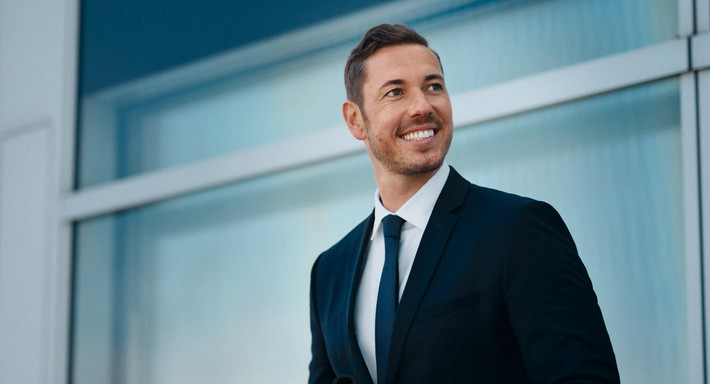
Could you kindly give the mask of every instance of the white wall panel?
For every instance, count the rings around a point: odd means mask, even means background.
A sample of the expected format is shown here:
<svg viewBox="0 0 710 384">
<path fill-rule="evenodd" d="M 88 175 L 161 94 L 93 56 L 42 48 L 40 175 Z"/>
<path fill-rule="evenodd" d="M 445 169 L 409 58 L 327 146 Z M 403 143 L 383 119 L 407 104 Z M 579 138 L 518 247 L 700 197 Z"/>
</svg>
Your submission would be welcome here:
<svg viewBox="0 0 710 384">
<path fill-rule="evenodd" d="M 28 124 L 57 113 L 62 103 L 62 57 L 65 53 L 63 49 L 65 1 L 37 0 L 0 0 L 0 131 Z"/>
<path fill-rule="evenodd" d="M 43 383 L 46 373 L 47 363 L 48 309 L 47 290 L 49 243 L 48 228 L 50 224 L 48 214 L 49 210 L 51 159 L 51 131 L 47 122 L 27 129 L 13 130 L 14 135 L 0 136 L 0 237 L 0 341 L 0 383 Z"/>
<path fill-rule="evenodd" d="M 62 384 L 66 382 L 71 226 L 58 224 L 56 215 L 61 181 L 62 190 L 68 193 L 72 185 L 75 95 L 76 91 L 76 56 L 78 21 L 78 0 L 0 0 L 0 383 L 43 383 Z"/>
</svg>

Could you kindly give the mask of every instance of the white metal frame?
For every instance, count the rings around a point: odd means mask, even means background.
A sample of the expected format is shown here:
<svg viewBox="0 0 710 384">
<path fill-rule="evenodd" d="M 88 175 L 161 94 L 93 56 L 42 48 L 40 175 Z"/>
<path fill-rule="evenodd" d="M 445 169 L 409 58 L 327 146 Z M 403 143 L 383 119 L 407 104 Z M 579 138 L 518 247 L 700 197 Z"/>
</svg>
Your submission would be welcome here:
<svg viewBox="0 0 710 384">
<path fill-rule="evenodd" d="M 704 382 L 703 339 L 703 308 L 702 285 L 702 263 L 700 229 L 700 211 L 698 191 L 698 149 L 696 94 L 696 81 L 694 72 L 681 75 L 681 135 L 684 226 L 686 272 L 686 303 L 689 377 L 691 383 L 699 383 Z"/>
<path fill-rule="evenodd" d="M 33 367 L 34 379 L 43 381 L 51 377 L 50 364 L 53 354 L 48 350 L 56 344 L 50 339 L 55 335 L 52 310 L 42 310 L 38 307 L 46 304 L 50 295 L 53 266 L 53 234 L 55 215 L 52 185 L 54 169 L 52 165 L 56 150 L 52 145 L 56 131 L 50 119 L 42 119 L 25 125 L 0 131 L 0 166 L 0 184 L 7 183 L 11 187 L 0 189 L 0 210 L 3 214 L 0 220 L 0 245 L 10 258 L 8 264 L 0 265 L 0 273 L 3 267 L 8 267 L 0 277 L 0 290 L 1 314 L 16 312 L 15 318 L 9 322 L 4 318 L 1 324 L 10 328 L 0 328 L 0 338 L 4 338 L 7 346 L 20 342 L 28 344 L 25 349 L 17 354 L 4 350 L 0 359 L 12 353 L 13 357 L 2 365 L 18 364 L 20 373 L 23 368 Z M 29 200 L 35 209 L 39 206 L 40 212 L 22 209 L 24 202 L 17 197 L 25 192 L 34 197 Z M 16 164 L 23 164 L 28 173 L 17 178 L 12 175 L 17 170 Z M 9 375 L 0 372 L 0 380 L 13 380 L 12 369 Z M 31 333 L 30 337 L 21 337 L 23 332 Z M 11 260 L 18 257 L 23 258 L 21 262 Z M 17 305 L 20 300 L 28 304 Z M 10 168 L 14 169 L 9 174 L 5 173 Z M 23 273 L 18 277 L 17 272 Z"/>
<path fill-rule="evenodd" d="M 51 329 L 49 335 L 48 365 L 46 383 L 66 384 L 70 382 L 69 373 L 71 358 L 70 321 L 72 286 L 71 282 L 72 270 L 72 252 L 73 222 L 59 217 L 54 231 L 55 239 L 51 242 L 56 245 L 56 256 L 50 269 L 53 273 L 48 282 L 51 294 L 49 300 Z M 64 12 L 63 61 L 61 65 L 61 74 L 63 79 L 62 98 L 57 145 L 59 154 L 58 181 L 53 184 L 58 186 L 57 196 L 69 196 L 73 193 L 74 177 L 74 153 L 76 134 L 76 105 L 79 30 L 80 21 L 79 6 L 80 0 L 63 0 L 66 7 Z M 61 211 L 64 201 L 60 199 L 57 203 Z"/>
<path fill-rule="evenodd" d="M 710 28 L 710 0 L 678 0 L 678 18 L 679 36 L 687 38 L 689 60 L 687 73 L 681 75 L 681 136 L 684 209 L 686 277 L 686 298 L 689 378 L 691 383 L 709 383 L 707 368 L 710 364 L 710 358 L 707 353 L 708 341 L 704 334 L 708 324 L 705 310 L 709 305 L 707 290 L 704 283 L 708 280 L 708 267 L 704 265 L 703 244 L 703 222 L 707 223 L 707 219 L 702 216 L 703 201 L 709 201 L 699 193 L 703 181 L 707 182 L 707 175 L 702 175 L 703 164 L 701 160 L 702 150 L 701 124 L 699 117 L 702 107 L 698 102 L 698 96 L 703 90 L 703 85 L 698 83 L 698 70 L 707 65 L 707 40 L 707 32 Z M 702 16 L 705 11 L 706 17 Z"/>
<path fill-rule="evenodd" d="M 701 247 L 705 256 L 710 246 L 710 69 L 706 69 L 695 74 L 697 87 L 697 112 L 699 149 L 700 187 L 700 199 Z M 707 311 L 710 306 L 710 267 L 707 259 L 703 259 L 704 292 L 704 314 L 705 326 L 703 334 L 705 338 L 705 368 L 710 367 L 710 340 L 706 335 L 710 325 L 710 320 Z M 710 382 L 710 372 L 706 372 L 706 383 Z"/>
<path fill-rule="evenodd" d="M 695 31 L 695 25 L 694 20 L 695 16 L 693 0 L 678 0 L 678 31 L 680 37 L 685 37 L 693 35 Z"/>
<path fill-rule="evenodd" d="M 702 244 L 710 248 L 710 68 L 710 32 L 710 0 L 678 0 L 679 39 L 542 73 L 453 96 L 454 119 L 459 127 L 512 115 L 672 76 L 680 76 L 681 96 L 681 124 L 685 227 L 689 361 L 690 382 L 710 382 L 706 370 L 710 363 L 710 344 L 704 334 L 710 323 L 704 313 L 710 304 L 710 291 L 701 285 L 710 278 L 710 266 L 703 264 Z M 63 116 L 60 143 L 61 171 L 57 245 L 59 249 L 51 285 L 56 293 L 51 302 L 54 328 L 51 339 L 51 359 L 47 382 L 66 383 L 69 357 L 69 327 L 72 224 L 76 221 L 142 205 L 311 163 L 320 162 L 364 150 L 363 146 L 350 136 L 344 125 L 328 128 L 318 132 L 237 152 L 221 157 L 174 168 L 152 172 L 73 192 L 74 169 L 75 103 L 79 0 L 67 0 L 64 75 L 65 80 Z M 310 40 L 309 47 L 347 38 L 367 25 L 391 19 L 405 10 L 409 17 L 418 17 L 446 9 L 441 7 L 433 9 L 423 0 L 392 4 L 348 18 L 345 29 L 340 19 L 337 29 L 327 23 L 292 35 L 248 48 L 250 52 L 268 62 L 305 48 L 302 42 Z M 188 68 L 178 69 L 182 77 L 194 82 L 205 81 L 201 74 L 234 70 L 234 57 L 200 63 L 198 70 Z M 162 92 L 172 87 L 167 80 L 173 73 L 165 77 L 157 76 L 149 88 L 136 83 L 129 86 L 145 97 L 150 97 L 155 90 Z M 470 2 L 465 0 L 451 0 L 443 6 L 452 8 Z M 240 65 L 247 68 L 258 63 L 244 60 Z M 507 102 L 496 104 L 489 101 L 502 98 Z M 463 108 L 464 105 L 478 105 L 476 109 Z M 342 31 L 341 35 L 332 37 L 332 31 Z M 118 91 L 108 97 L 122 97 Z M 289 153 L 289 158 L 282 158 L 282 153 Z M 553 88 L 548 84 L 561 84 Z"/>
</svg>

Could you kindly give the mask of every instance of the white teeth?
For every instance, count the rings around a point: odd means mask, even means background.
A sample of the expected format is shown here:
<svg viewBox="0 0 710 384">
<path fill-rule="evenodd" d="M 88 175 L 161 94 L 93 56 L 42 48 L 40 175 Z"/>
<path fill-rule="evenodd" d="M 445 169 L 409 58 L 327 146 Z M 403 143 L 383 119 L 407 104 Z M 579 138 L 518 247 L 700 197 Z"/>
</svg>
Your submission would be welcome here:
<svg viewBox="0 0 710 384">
<path fill-rule="evenodd" d="M 428 129 L 430 130 L 412 132 L 401 137 L 404 139 L 407 140 L 421 140 L 425 139 L 434 135 L 434 130 L 432 129 Z"/>
</svg>

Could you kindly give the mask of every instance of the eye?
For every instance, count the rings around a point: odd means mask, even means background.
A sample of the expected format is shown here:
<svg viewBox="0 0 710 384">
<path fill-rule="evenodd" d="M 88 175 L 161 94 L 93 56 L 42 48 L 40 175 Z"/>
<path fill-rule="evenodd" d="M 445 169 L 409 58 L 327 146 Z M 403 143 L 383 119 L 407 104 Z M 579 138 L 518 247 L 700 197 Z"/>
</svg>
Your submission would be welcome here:
<svg viewBox="0 0 710 384">
<path fill-rule="evenodd" d="M 385 95 L 388 96 L 396 97 L 402 95 L 402 89 L 400 88 L 396 88 L 387 92 Z"/>
<path fill-rule="evenodd" d="M 433 83 L 428 85 L 427 89 L 431 91 L 438 92 L 442 91 L 443 89 L 443 85 L 439 83 Z"/>
</svg>

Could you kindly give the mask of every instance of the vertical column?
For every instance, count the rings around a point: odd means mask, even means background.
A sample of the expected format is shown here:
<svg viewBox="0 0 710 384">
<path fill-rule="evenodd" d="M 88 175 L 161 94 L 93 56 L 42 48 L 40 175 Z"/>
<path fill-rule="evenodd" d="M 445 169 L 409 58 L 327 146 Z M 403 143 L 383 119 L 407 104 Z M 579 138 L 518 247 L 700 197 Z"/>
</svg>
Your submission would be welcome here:
<svg viewBox="0 0 710 384">
<path fill-rule="evenodd" d="M 53 140 L 50 123 L 42 123 L 34 126 L 14 130 L 0 136 L 0 227 L 0 341 L 0 383 L 44 383 L 47 376 L 49 324 L 49 296 L 47 280 L 51 263 L 51 193 Z"/>
<path fill-rule="evenodd" d="M 694 16 L 695 24 L 695 33 L 691 39 L 691 68 L 696 80 L 696 113 L 698 136 L 698 157 L 700 198 L 701 244 L 703 255 L 707 255 L 710 248 L 710 68 L 710 27 L 710 0 L 694 0 L 695 12 Z M 710 382 L 710 339 L 706 336 L 710 326 L 710 317 L 708 313 L 710 306 L 710 261 L 705 257 L 703 270 L 705 286 L 704 295 L 705 313 L 705 383 Z"/>
<path fill-rule="evenodd" d="M 700 199 L 702 224 L 702 244 L 703 252 L 706 256 L 710 247 L 710 69 L 706 69 L 701 71 L 697 72 L 698 102 L 699 146 L 700 187 L 701 195 Z M 710 294 L 707 286 L 710 281 L 710 266 L 705 258 L 704 279 L 706 285 L 705 294 L 706 325 L 705 330 L 706 334 L 710 328 L 710 320 L 707 315 L 707 311 L 710 306 Z M 707 372 L 710 365 L 710 358 L 707 353 L 710 347 L 706 336 L 706 383 L 710 381 L 710 372 Z"/>
<path fill-rule="evenodd" d="M 706 383 L 706 363 L 704 330 L 705 320 L 704 313 L 707 306 L 704 296 L 703 281 L 708 281 L 704 277 L 702 251 L 699 185 L 699 160 L 698 141 L 697 92 L 696 74 L 691 71 L 680 76 L 681 94 L 681 131 L 683 186 L 686 288 L 686 296 L 688 355 L 689 383 Z M 696 31 L 696 12 L 694 0 L 678 0 L 678 37 L 691 39 Z M 688 62 L 688 68 L 692 63 Z"/>
<path fill-rule="evenodd" d="M 67 379 L 69 311 L 69 281 L 71 262 L 71 222 L 59 219 L 60 197 L 71 191 L 73 172 L 73 149 L 79 15 L 79 0 L 0 0 L 0 383 L 30 383 L 65 384 Z"/>
<path fill-rule="evenodd" d="M 698 184 L 698 149 L 695 76 L 692 72 L 681 76 L 680 80 L 681 90 L 681 133 L 684 218 L 684 222 L 686 277 L 686 300 L 687 322 L 689 383 L 702 383 L 704 379 L 703 320 L 702 272 Z"/>
</svg>

